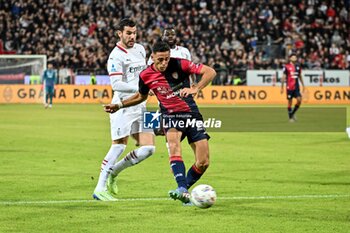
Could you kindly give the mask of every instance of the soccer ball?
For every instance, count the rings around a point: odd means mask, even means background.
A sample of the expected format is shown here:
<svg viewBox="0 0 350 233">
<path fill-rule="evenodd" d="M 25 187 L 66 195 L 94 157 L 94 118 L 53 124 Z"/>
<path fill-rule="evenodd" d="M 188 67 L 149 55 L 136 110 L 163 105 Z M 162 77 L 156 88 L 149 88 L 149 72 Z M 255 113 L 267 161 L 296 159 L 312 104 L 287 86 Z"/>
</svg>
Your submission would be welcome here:
<svg viewBox="0 0 350 233">
<path fill-rule="evenodd" d="M 197 186 L 192 190 L 191 195 L 191 202 L 196 206 L 200 208 L 208 208 L 212 206 L 215 202 L 217 198 L 217 196 L 215 190 L 210 185 L 202 184 Z"/>
</svg>

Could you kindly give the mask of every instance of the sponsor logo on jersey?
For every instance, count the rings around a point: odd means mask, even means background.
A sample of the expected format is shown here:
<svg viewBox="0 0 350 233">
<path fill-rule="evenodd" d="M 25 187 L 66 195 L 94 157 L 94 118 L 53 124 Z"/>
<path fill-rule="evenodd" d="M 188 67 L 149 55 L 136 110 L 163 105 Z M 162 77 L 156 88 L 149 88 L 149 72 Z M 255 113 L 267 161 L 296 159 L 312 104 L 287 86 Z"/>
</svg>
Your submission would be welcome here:
<svg viewBox="0 0 350 233">
<path fill-rule="evenodd" d="M 135 67 L 130 67 L 129 70 L 130 73 L 140 72 L 141 71 L 147 67 L 144 65 L 140 65 Z"/>
<path fill-rule="evenodd" d="M 158 86 L 160 87 L 157 87 L 157 91 L 162 95 L 166 95 L 170 90 L 166 87 L 162 86 Z"/>
<path fill-rule="evenodd" d="M 178 79 L 178 77 L 179 77 L 177 72 L 175 72 L 171 74 L 174 79 Z"/>
<path fill-rule="evenodd" d="M 117 71 L 114 65 L 115 64 L 112 64 L 111 71 L 112 72 L 116 72 Z"/>
<path fill-rule="evenodd" d="M 178 91 L 175 91 L 170 94 L 166 96 L 166 99 L 168 99 L 172 98 L 176 96 L 179 96 L 180 92 L 180 90 L 176 90 Z"/>
</svg>

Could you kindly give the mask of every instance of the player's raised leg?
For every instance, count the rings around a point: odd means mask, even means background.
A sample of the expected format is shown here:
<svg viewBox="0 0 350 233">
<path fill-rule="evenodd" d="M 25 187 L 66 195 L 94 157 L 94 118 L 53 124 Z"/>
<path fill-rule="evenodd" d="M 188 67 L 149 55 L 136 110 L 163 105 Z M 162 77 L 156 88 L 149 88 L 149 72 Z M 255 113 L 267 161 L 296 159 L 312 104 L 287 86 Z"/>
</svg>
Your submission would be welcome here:
<svg viewBox="0 0 350 233">
<path fill-rule="evenodd" d="M 169 195 L 172 199 L 176 200 L 180 200 L 181 202 L 186 203 L 190 202 L 190 195 L 187 189 L 186 172 L 184 163 L 182 159 L 181 146 L 181 140 L 182 132 L 173 128 L 168 131 L 166 135 L 168 143 L 169 149 L 170 161 L 170 165 L 173 172 L 174 177 L 177 183 L 177 189 L 169 191 Z"/>
<path fill-rule="evenodd" d="M 154 137 L 153 133 L 140 132 L 142 133 L 137 133 L 132 135 L 140 146 L 138 149 L 133 150 L 130 152 L 122 159 L 114 165 L 115 166 L 110 167 L 110 175 L 108 178 L 108 189 L 111 193 L 116 194 L 117 194 L 118 190 L 117 185 L 117 178 L 118 174 L 127 168 L 137 164 L 146 159 L 153 154 L 154 154 L 155 150 L 154 141 Z"/>
<path fill-rule="evenodd" d="M 189 189 L 192 185 L 198 181 L 207 169 L 209 165 L 209 146 L 208 141 L 207 139 L 203 139 L 196 142 L 194 142 L 190 144 L 195 154 L 195 162 L 188 171 L 187 174 L 186 178 L 187 184 L 187 189 Z"/>
</svg>

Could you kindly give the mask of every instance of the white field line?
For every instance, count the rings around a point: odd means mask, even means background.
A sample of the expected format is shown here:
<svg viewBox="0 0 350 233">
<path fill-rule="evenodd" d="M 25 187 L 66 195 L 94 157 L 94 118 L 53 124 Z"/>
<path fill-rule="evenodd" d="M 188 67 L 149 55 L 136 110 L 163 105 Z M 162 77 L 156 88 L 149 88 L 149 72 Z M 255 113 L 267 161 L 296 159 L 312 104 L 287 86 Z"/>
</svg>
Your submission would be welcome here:
<svg viewBox="0 0 350 233">
<path fill-rule="evenodd" d="M 291 199 L 324 199 L 349 198 L 350 194 L 323 194 L 321 195 L 298 195 L 276 196 L 236 196 L 218 197 L 218 200 L 269 200 L 278 199 L 282 200 Z M 46 204 L 60 204 L 83 203 L 93 203 L 93 202 L 97 203 L 98 201 L 90 199 L 92 200 L 49 200 L 27 201 L 0 201 L 0 205 L 25 205 Z M 172 200 L 169 198 L 120 198 L 113 202 L 128 202 L 149 201 L 163 201 Z"/>
</svg>

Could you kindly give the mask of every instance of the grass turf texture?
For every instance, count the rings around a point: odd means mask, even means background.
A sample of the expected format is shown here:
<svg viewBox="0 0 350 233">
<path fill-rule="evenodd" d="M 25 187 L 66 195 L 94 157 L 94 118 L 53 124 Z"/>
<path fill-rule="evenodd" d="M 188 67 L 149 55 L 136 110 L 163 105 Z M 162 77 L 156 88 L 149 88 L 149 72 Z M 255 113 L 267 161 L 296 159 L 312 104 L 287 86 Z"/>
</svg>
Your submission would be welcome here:
<svg viewBox="0 0 350 233">
<path fill-rule="evenodd" d="M 156 137 L 156 154 L 144 162 L 123 172 L 119 177 L 119 197 L 122 201 L 108 203 L 93 201 L 91 196 L 99 175 L 99 166 L 110 146 L 109 125 L 108 115 L 103 112 L 100 105 L 54 105 L 53 109 L 43 109 L 42 105 L 0 105 L 0 186 L 1 190 L 0 205 L 0 232 L 100 232 L 104 231 L 123 232 L 294 232 L 350 232 L 350 196 L 337 196 L 327 197 L 318 195 L 349 195 L 350 187 L 349 153 L 350 149 L 350 142 L 345 133 L 255 133 L 251 132 L 221 133 L 211 133 L 210 147 L 211 153 L 211 166 L 199 183 L 211 184 L 216 189 L 219 199 L 211 209 L 201 209 L 193 207 L 183 207 L 180 203 L 167 199 L 167 191 L 176 187 L 170 169 L 163 137 Z M 184 140 L 183 144 L 183 155 L 187 168 L 193 163 L 192 152 Z M 82 202 L 70 202 L 54 203 L 61 200 L 76 200 Z M 133 148 L 134 141 L 130 140 L 127 151 Z M 132 198 L 149 198 L 144 200 Z"/>
</svg>

